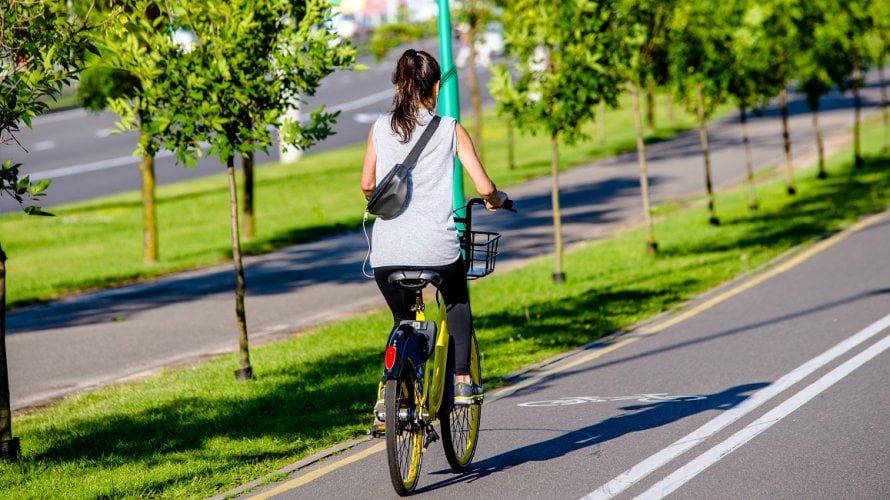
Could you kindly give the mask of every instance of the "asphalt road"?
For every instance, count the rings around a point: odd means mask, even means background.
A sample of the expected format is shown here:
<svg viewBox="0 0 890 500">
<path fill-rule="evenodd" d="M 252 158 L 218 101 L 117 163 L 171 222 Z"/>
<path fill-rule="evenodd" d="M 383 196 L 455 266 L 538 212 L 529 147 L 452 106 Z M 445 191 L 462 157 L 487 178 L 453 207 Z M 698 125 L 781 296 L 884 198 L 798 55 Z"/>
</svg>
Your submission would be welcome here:
<svg viewBox="0 0 890 500">
<path fill-rule="evenodd" d="M 776 263 L 771 269 L 700 297 L 680 313 L 590 345 L 524 373 L 510 385 L 486 395 L 479 445 L 470 472 L 460 475 L 451 473 L 438 442 L 426 452 L 417 495 L 423 498 L 554 499 L 662 498 L 717 499 L 758 498 L 873 499 L 890 497 L 890 387 L 890 267 L 886 251 L 890 238 L 890 211 Z M 356 441 L 353 448 L 312 463 L 295 464 L 287 478 L 252 491 L 244 497 L 287 499 L 335 497 L 357 499 L 393 498 L 382 438 Z"/>
<path fill-rule="evenodd" d="M 229 266 L 220 266 L 126 287 L 80 296 L 10 312 L 7 318 L 7 341 L 12 407 L 16 409 L 45 402 L 65 395 L 149 373 L 163 367 L 217 353 L 236 350 L 237 330 L 234 316 L 234 274 Z M 375 285 L 360 273 L 367 246 L 364 236 L 359 232 L 336 236 L 246 260 L 248 330 L 253 343 L 273 338 L 326 321 L 384 306 Z M 569 245 L 597 238 L 641 219 L 636 157 L 630 154 L 578 168 L 560 176 L 565 239 Z M 541 178 L 510 189 L 521 214 L 497 213 L 473 219 L 480 229 L 487 227 L 503 232 L 499 265 L 504 267 L 528 257 L 552 252 L 549 178 Z M 649 150 L 652 199 L 657 202 L 685 197 L 703 191 L 702 166 L 696 131 L 652 146 Z M 738 124 L 732 118 L 711 125 L 712 161 L 716 186 L 729 185 L 745 177 Z M 781 127 L 774 109 L 748 123 L 757 166 L 761 168 L 782 163 Z M 852 121 L 849 97 L 833 94 L 825 101 L 821 121 L 829 145 L 847 137 Z M 800 164 L 809 164 L 813 157 L 811 121 L 801 99 L 792 102 L 792 136 Z M 873 111 L 879 101 L 879 88 L 871 85 L 865 94 L 865 105 Z"/>
</svg>

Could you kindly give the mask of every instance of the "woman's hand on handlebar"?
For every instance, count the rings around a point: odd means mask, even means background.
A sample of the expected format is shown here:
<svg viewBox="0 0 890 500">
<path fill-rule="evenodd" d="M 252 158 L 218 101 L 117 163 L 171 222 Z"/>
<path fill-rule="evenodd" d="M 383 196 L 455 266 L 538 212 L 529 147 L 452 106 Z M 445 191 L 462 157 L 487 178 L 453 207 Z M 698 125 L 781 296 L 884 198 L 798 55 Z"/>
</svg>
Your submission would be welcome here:
<svg viewBox="0 0 890 500">
<path fill-rule="evenodd" d="M 501 191 L 497 191 L 497 205 L 488 200 L 485 201 L 486 208 L 490 211 L 494 211 L 500 208 L 512 209 L 512 201 L 505 192 Z"/>
</svg>

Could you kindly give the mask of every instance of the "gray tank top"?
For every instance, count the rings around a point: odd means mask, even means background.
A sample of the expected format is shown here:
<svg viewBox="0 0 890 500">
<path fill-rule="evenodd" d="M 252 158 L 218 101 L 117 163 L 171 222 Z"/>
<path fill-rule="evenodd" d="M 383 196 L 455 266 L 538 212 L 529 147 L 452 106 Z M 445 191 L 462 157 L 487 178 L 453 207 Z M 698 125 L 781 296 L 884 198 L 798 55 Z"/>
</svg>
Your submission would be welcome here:
<svg viewBox="0 0 890 500">
<path fill-rule="evenodd" d="M 440 124 L 421 154 L 412 174 L 412 187 L 407 208 L 397 217 L 387 220 L 377 219 L 373 224 L 371 262 L 371 267 L 394 266 L 437 266 L 450 264 L 459 257 L 459 246 L 456 227 L 453 218 L 453 173 L 457 144 L 454 118 L 442 117 Z M 408 143 L 401 143 L 398 136 L 390 127 L 391 114 L 380 116 L 375 122 L 373 142 L 377 157 L 376 168 L 377 183 L 397 163 L 403 162 L 433 116 L 432 112 L 422 109 L 419 113 L 420 122 Z"/>
</svg>

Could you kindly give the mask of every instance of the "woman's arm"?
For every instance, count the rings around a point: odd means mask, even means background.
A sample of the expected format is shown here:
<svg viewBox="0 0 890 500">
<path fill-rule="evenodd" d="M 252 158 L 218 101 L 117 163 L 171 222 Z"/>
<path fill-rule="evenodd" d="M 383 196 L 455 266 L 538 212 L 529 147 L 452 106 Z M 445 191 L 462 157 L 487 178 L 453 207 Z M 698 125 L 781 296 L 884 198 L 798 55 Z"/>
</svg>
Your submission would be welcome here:
<svg viewBox="0 0 890 500">
<path fill-rule="evenodd" d="M 373 142 L 374 132 L 374 125 L 372 125 L 368 135 L 365 157 L 364 158 L 360 186 L 366 198 L 370 197 L 376 186 L 376 163 L 377 157 Z"/>
<path fill-rule="evenodd" d="M 486 203 L 486 207 L 490 210 L 502 206 L 505 196 L 498 191 L 494 183 L 488 175 L 480 161 L 477 154 L 471 138 L 465 129 L 460 123 L 456 123 L 456 133 L 458 145 L 458 157 L 471 178 L 478 193 Z"/>
</svg>

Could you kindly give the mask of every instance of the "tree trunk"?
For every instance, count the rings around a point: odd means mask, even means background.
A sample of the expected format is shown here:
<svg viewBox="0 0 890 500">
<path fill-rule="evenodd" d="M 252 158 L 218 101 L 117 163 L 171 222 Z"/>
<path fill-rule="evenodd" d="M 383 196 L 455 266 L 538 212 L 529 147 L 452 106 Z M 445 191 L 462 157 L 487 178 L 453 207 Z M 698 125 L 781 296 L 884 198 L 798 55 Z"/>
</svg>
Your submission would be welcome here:
<svg viewBox="0 0 890 500">
<path fill-rule="evenodd" d="M 559 196 L 559 182 L 558 178 L 559 172 L 558 141 L 558 135 L 555 134 L 551 136 L 551 168 L 552 188 L 551 192 L 552 200 L 552 208 L 555 238 L 555 270 L 553 276 L 554 283 L 563 283 L 566 278 L 563 268 L 563 256 L 564 246 L 562 230 L 562 225 L 560 201 Z"/>
<path fill-rule="evenodd" d="M 474 117 L 474 141 L 478 156 L 484 163 L 484 159 L 482 137 L 482 103 L 476 69 L 476 61 L 477 57 L 476 48 L 476 28 L 471 22 L 467 31 L 468 54 L 467 71 L 467 83 L 469 88 Z"/>
<path fill-rule="evenodd" d="M 233 259 L 236 275 L 236 289 L 235 293 L 236 319 L 239 331 L 239 349 L 240 369 L 235 371 L 235 377 L 239 380 L 248 380 L 253 378 L 249 355 L 249 347 L 245 307 L 245 278 L 240 246 L 240 239 L 238 217 L 236 181 L 233 155 L 227 159 L 227 171 L 229 186 L 231 226 Z"/>
<path fill-rule="evenodd" d="M 879 74 L 881 97 L 881 102 L 882 116 L 884 128 L 884 137 L 883 152 L 886 153 L 890 150 L 890 98 L 888 98 L 887 85 L 884 70 L 884 63 L 879 68 Z M 885 51 L 881 60 L 886 62 L 887 58 L 886 51 Z"/>
<path fill-rule="evenodd" d="M 860 90 L 861 84 L 860 80 L 861 76 L 859 69 L 854 70 L 852 90 L 854 99 L 854 166 L 858 168 L 863 166 L 864 162 L 861 153 L 861 99 Z"/>
<path fill-rule="evenodd" d="M 822 179 L 826 179 L 827 177 L 825 166 L 824 143 L 818 119 L 819 110 L 817 108 L 812 110 L 812 122 L 814 130 L 818 156 L 818 171 L 817 178 Z"/>
<path fill-rule="evenodd" d="M 785 160 L 786 191 L 790 195 L 794 195 L 796 191 L 794 184 L 793 161 L 792 163 L 790 136 L 789 130 L 788 117 L 787 91 L 784 87 L 780 93 L 780 108 L 782 120 L 784 152 Z"/>
<path fill-rule="evenodd" d="M 670 124 L 673 124 L 675 120 L 674 99 L 672 94 L 669 93 L 667 97 L 668 102 L 667 105 L 667 110 L 668 120 Z"/>
<path fill-rule="evenodd" d="M 653 78 L 648 78 L 646 84 L 647 115 L 647 126 L 651 134 L 654 133 L 656 128 L 655 117 L 655 86 Z"/>
<path fill-rule="evenodd" d="M 644 213 L 644 221 L 646 228 L 646 242 L 647 252 L 651 254 L 657 253 L 658 247 L 656 240 L 655 242 L 653 223 L 651 211 L 647 162 L 642 120 L 639 102 L 639 94 L 637 85 L 633 83 L 629 83 L 629 88 L 631 96 L 635 129 L 638 158 L 640 170 L 640 182 Z"/>
<path fill-rule="evenodd" d="M 709 221 L 710 225 L 719 225 L 719 219 L 716 215 L 715 208 L 715 197 L 713 189 L 711 171 L 707 125 L 707 121 L 704 106 L 704 99 L 702 90 L 702 86 L 699 82 L 696 86 L 697 113 L 699 126 L 701 149 L 704 162 L 705 178 L 705 182 L 708 199 Z"/>
<path fill-rule="evenodd" d="M 754 171 L 750 145 L 750 141 L 747 124 L 747 113 L 746 108 L 743 104 L 740 108 L 740 118 L 742 129 L 744 150 L 745 152 L 747 177 L 749 190 L 748 191 L 748 208 L 753 211 L 757 210 L 758 206 L 756 194 L 756 187 L 754 179 Z"/>
<path fill-rule="evenodd" d="M 7 257 L 0 244 L 0 460 L 7 461 L 14 461 L 18 460 L 19 444 L 18 439 L 12 436 L 11 417 L 11 402 L 5 341 L 6 325 L 6 289 L 5 285 Z"/>
<path fill-rule="evenodd" d="M 598 104 L 596 131 L 597 137 L 597 141 L 600 145 L 604 145 L 606 140 L 605 133 L 605 118 L 606 106 L 605 101 L 601 100 Z"/>
<path fill-rule="evenodd" d="M 253 152 L 242 153 L 242 168 L 244 176 L 244 202 L 243 206 L 244 228 L 244 238 L 248 241 L 252 240 L 256 234 L 255 195 L 255 164 Z"/>
<path fill-rule="evenodd" d="M 154 167 L 154 157 L 150 155 L 144 155 L 141 159 L 139 167 L 141 178 L 141 186 L 143 209 L 143 259 L 145 263 L 153 263 L 157 262 L 159 255 L 158 228 L 156 201 L 156 179 Z"/>
<path fill-rule="evenodd" d="M 507 120 L 507 156 L 508 170 L 515 170 L 515 151 L 514 128 L 514 123 L 512 119 Z"/>
</svg>

